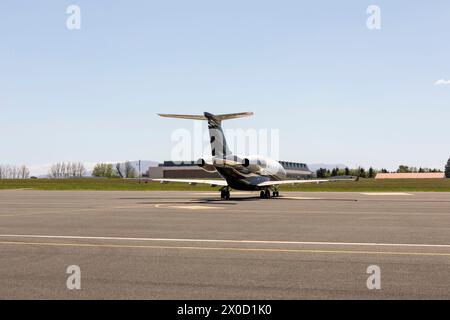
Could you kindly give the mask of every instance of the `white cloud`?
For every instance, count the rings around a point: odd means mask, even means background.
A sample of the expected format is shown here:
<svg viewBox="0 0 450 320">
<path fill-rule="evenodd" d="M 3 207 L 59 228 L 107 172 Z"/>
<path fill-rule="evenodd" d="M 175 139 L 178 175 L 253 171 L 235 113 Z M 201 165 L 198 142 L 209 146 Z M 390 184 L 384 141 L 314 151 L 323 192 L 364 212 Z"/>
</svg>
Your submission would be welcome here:
<svg viewBox="0 0 450 320">
<path fill-rule="evenodd" d="M 450 85 L 450 80 L 440 79 L 441 80 L 437 80 L 435 83 L 435 85 Z"/>
</svg>

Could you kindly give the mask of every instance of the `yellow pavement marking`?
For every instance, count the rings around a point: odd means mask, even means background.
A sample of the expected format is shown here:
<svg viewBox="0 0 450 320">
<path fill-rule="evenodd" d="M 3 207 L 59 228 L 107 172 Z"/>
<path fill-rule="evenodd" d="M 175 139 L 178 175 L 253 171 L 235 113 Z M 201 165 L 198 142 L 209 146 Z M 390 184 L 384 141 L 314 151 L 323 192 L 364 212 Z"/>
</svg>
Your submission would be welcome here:
<svg viewBox="0 0 450 320">
<path fill-rule="evenodd" d="M 222 207 L 205 206 L 199 205 L 186 205 L 182 206 L 178 205 L 162 204 L 157 204 L 156 203 L 155 208 L 160 208 L 169 209 L 173 208 L 178 209 L 199 210 L 203 210 L 220 209 L 225 209 Z"/>
<path fill-rule="evenodd" d="M 0 217 L 11 217 L 24 216 L 41 215 L 42 215 L 54 213 L 56 212 L 41 212 L 39 213 L 27 213 L 11 214 L 4 214 L 0 215 Z"/>
<path fill-rule="evenodd" d="M 177 206 L 169 204 L 153 204 L 147 204 L 132 205 L 116 206 L 112 207 L 110 206 L 104 207 L 88 208 L 70 209 L 66 208 L 62 208 L 56 211 L 52 211 L 25 213 L 16 213 L 0 214 L 0 218 L 3 217 L 10 217 L 31 216 L 38 215 L 59 214 L 64 215 L 77 214 L 81 214 L 87 212 L 94 212 L 98 213 L 111 210 L 132 209 L 142 209 L 154 207 L 155 208 L 163 208 L 168 209 L 173 208 L 177 209 L 200 210 L 205 210 L 224 209 L 224 207 L 206 206 L 195 205 Z M 253 210 L 227 210 L 230 211 L 248 212 Z"/>
<path fill-rule="evenodd" d="M 221 209 L 223 209 L 223 207 L 219 207 L 203 206 L 197 206 L 194 205 L 190 206 L 177 206 L 167 207 L 170 208 L 183 209 L 196 210 Z"/>
<path fill-rule="evenodd" d="M 66 215 L 75 214 L 80 214 L 80 212 L 85 211 L 97 211 L 97 209 L 95 208 L 82 208 L 80 209 L 63 209 L 56 211 L 49 211 L 33 213 L 24 213 L 10 214 L 6 214 L 0 215 L 0 217 L 10 217 L 29 216 L 39 215 L 56 214 L 62 214 Z"/>
<path fill-rule="evenodd" d="M 149 203 L 133 205 L 125 205 L 117 206 L 109 208 L 110 207 L 106 207 L 103 209 L 129 209 L 142 208 L 146 208 L 154 206 L 155 207 L 159 206 L 161 204 Z"/>
<path fill-rule="evenodd" d="M 0 215 L 0 217 L 5 217 L 14 216 L 12 217 L 21 216 L 41 215 L 52 214 L 57 214 L 66 215 L 75 214 L 79 214 L 83 212 L 90 212 L 92 211 L 97 212 L 103 210 L 107 210 L 114 209 L 114 207 L 98 207 L 94 208 L 81 208 L 77 209 L 63 208 L 60 209 L 55 211 L 49 211 L 33 213 L 26 213 L 10 214 Z"/>
<path fill-rule="evenodd" d="M 279 198 L 283 199 L 298 200 L 318 200 L 323 198 L 311 197 L 293 197 L 287 196 L 283 196 Z"/>
<path fill-rule="evenodd" d="M 299 253 L 332 254 L 350 254 L 373 255 L 393 255 L 416 256 L 441 256 L 450 257 L 450 253 L 418 252 L 406 252 L 384 251 L 363 251 L 341 250 L 324 250 L 302 249 L 280 249 L 258 248 L 247 248 L 225 247 L 206 247 L 184 246 L 157 246 L 135 245 L 100 244 L 78 243 L 56 243 L 34 242 L 15 242 L 1 241 L 0 244 L 11 245 L 24 245 L 47 246 L 65 246 L 80 247 L 103 248 L 125 248 L 148 249 L 164 249 L 187 250 L 199 250 L 222 251 L 251 252 L 262 252 L 285 253 Z"/>
</svg>

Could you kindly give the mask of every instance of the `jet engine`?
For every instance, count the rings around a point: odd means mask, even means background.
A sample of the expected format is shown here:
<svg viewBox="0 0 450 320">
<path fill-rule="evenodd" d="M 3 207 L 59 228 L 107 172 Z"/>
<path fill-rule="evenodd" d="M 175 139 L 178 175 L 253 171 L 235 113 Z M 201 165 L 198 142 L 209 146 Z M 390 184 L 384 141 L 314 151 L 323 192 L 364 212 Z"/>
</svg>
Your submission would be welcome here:
<svg viewBox="0 0 450 320">
<path fill-rule="evenodd" d="M 249 158 L 244 158 L 242 161 L 242 166 L 248 170 L 250 172 L 257 172 L 260 170 L 260 166 L 257 163 L 257 161 L 248 159 Z"/>
<path fill-rule="evenodd" d="M 216 170 L 215 168 L 212 164 L 212 162 L 208 162 L 208 161 L 202 158 L 201 158 L 197 161 L 197 165 L 203 169 L 204 170 L 208 172 L 215 172 Z"/>
</svg>

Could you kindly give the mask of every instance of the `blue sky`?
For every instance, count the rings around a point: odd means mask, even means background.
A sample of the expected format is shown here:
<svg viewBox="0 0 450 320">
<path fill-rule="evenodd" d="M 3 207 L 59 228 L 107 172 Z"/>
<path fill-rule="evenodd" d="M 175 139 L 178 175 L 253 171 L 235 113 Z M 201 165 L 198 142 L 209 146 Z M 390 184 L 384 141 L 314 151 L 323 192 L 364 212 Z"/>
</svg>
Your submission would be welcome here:
<svg viewBox="0 0 450 320">
<path fill-rule="evenodd" d="M 394 1 L 210 1 L 4 1 L 0 2 L 0 95 L 1 135 L 0 164 L 26 164 L 33 167 L 60 161 L 83 161 L 87 162 L 147 159 L 161 161 L 171 157 L 171 133 L 178 128 L 193 129 L 192 122 L 158 118 L 155 113 L 199 113 L 206 111 L 217 113 L 254 111 L 255 117 L 225 122 L 227 128 L 280 129 L 280 157 L 285 160 L 313 163 L 319 162 L 394 168 L 400 164 L 419 166 L 442 167 L 450 155 L 450 84 L 434 85 L 438 79 L 450 80 L 450 1 Z M 81 30 L 66 29 L 66 8 L 73 3 L 81 7 Z M 381 8 L 381 30 L 368 30 L 366 8 L 373 3 Z"/>
</svg>

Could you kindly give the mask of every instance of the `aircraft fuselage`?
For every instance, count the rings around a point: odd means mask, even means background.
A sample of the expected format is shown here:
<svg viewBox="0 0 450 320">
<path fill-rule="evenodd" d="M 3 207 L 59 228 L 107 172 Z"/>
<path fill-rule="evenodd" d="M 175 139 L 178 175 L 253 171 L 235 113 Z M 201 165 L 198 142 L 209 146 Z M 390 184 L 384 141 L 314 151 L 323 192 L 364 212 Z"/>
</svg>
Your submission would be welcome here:
<svg viewBox="0 0 450 320">
<path fill-rule="evenodd" d="M 214 161 L 218 159 L 203 160 L 208 164 L 214 167 L 217 172 L 226 180 L 230 188 L 237 190 L 241 190 L 250 191 L 268 189 L 263 187 L 259 187 L 258 184 L 268 181 L 286 180 L 286 172 L 279 162 L 262 156 L 250 156 L 245 158 L 239 157 L 235 158 L 240 162 L 233 161 L 229 161 L 233 163 L 228 165 L 227 161 Z M 242 165 L 245 161 L 248 165 Z"/>
</svg>

